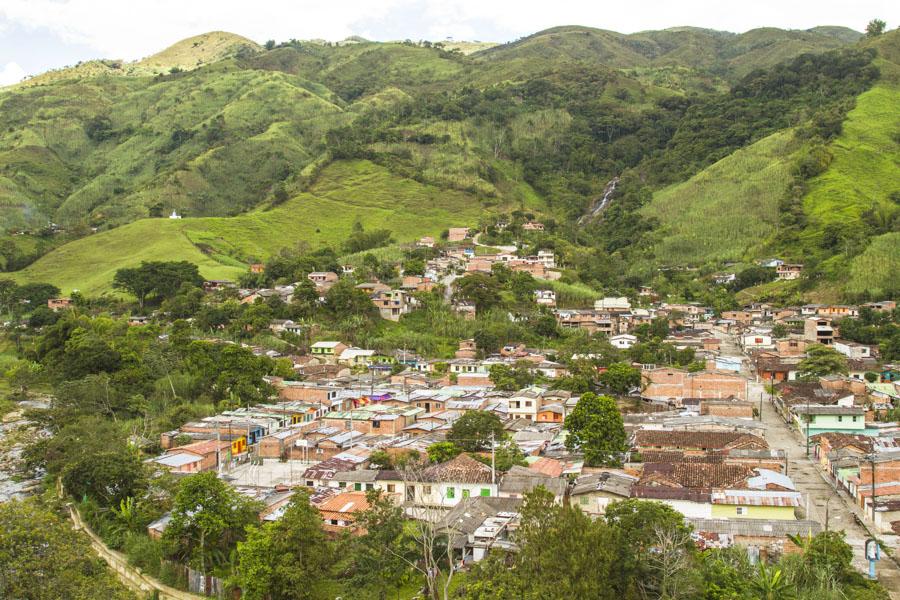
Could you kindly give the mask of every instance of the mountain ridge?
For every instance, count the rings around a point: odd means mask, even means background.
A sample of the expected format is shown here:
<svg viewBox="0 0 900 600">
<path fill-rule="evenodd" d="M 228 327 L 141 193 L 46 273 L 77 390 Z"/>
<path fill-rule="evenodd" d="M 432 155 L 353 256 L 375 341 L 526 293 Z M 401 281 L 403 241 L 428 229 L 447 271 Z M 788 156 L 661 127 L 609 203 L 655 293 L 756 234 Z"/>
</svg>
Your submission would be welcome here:
<svg viewBox="0 0 900 600">
<path fill-rule="evenodd" d="M 387 169 L 394 176 L 446 191 L 432 200 L 446 227 L 458 225 L 446 210 L 457 191 L 477 200 L 485 215 L 518 206 L 564 223 L 581 212 L 611 179 L 656 155 L 685 152 L 684 160 L 655 171 L 669 179 L 651 185 L 681 182 L 760 136 L 743 134 L 737 145 L 713 141 L 715 111 L 741 107 L 746 100 L 728 97 L 731 89 L 753 89 L 759 76 L 736 78 L 739 70 L 792 69 L 791 60 L 816 43 L 823 67 L 848 52 L 867 62 L 861 48 L 877 46 L 885 56 L 893 56 L 894 31 L 880 41 L 846 45 L 833 35 L 764 28 L 736 35 L 689 27 L 626 35 L 591 28 L 564 26 L 466 56 L 439 46 L 361 41 L 336 46 L 291 40 L 266 50 L 226 33 L 183 40 L 156 54 L 141 70 L 127 73 L 121 68 L 0 91 L 0 203 L 5 236 L 0 236 L 0 267 L 14 271 L 74 237 L 90 240 L 89 228 L 105 229 L 171 213 L 225 219 L 213 227 L 228 234 L 199 234 L 190 218 L 191 244 L 241 263 L 264 257 L 245 249 L 228 255 L 243 216 L 291 206 L 313 186 L 330 186 L 337 170 L 327 167 L 361 159 Z M 698 140 L 712 146 L 701 155 L 687 136 L 681 151 L 671 146 L 679 123 L 705 111 Z M 326 243 L 339 246 L 347 216 L 327 211 L 321 229 L 337 232 Z M 49 220 L 60 224 L 63 234 L 40 233 Z M 44 260 L 20 276 L 37 281 Z M 848 108 L 834 103 L 832 119 L 842 121 Z M 876 60 L 887 77 L 895 63 L 883 57 Z M 218 58 L 198 65 L 197 47 Z M 755 101 L 774 108 L 774 100 L 759 96 Z M 356 193 L 365 196 L 367 183 L 362 179 Z"/>
</svg>

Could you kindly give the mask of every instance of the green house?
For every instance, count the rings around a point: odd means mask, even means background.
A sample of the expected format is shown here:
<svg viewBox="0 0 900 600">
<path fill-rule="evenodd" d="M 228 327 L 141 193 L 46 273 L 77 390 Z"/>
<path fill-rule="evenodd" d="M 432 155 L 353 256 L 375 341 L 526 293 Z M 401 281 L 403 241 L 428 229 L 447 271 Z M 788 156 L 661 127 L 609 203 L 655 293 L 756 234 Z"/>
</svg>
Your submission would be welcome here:
<svg viewBox="0 0 900 600">
<path fill-rule="evenodd" d="M 863 407 L 831 405 L 801 404 L 791 408 L 795 425 L 802 434 L 811 436 L 822 433 L 831 432 L 836 432 L 852 434 L 866 434 L 865 411 Z"/>
</svg>

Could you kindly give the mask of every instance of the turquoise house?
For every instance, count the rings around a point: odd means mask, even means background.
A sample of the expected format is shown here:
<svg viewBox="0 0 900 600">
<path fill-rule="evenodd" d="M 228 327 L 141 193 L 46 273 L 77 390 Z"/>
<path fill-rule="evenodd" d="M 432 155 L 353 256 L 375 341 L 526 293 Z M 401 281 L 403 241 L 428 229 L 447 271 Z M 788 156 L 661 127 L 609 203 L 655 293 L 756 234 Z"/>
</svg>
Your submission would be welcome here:
<svg viewBox="0 0 900 600">
<path fill-rule="evenodd" d="M 854 434 L 873 435 L 876 430 L 867 431 L 865 420 L 865 411 L 863 407 L 831 405 L 801 404 L 792 407 L 791 411 L 795 425 L 802 434 L 812 436 L 822 433 L 831 432 Z"/>
</svg>

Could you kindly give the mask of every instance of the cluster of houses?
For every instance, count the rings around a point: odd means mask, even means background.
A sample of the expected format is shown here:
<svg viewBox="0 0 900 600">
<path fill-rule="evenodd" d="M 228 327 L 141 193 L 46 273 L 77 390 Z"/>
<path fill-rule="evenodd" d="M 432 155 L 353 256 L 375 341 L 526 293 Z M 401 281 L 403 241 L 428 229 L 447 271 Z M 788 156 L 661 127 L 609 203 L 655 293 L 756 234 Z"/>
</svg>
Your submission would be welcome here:
<svg viewBox="0 0 900 600">
<path fill-rule="evenodd" d="M 802 275 L 803 271 L 803 264 L 795 263 L 788 263 L 781 259 L 775 258 L 760 260 L 757 264 L 765 268 L 774 270 L 776 279 L 783 281 L 790 281 L 799 279 Z M 713 276 L 713 280 L 716 284 L 723 285 L 728 284 L 736 280 L 738 274 L 732 271 L 730 272 L 722 272 Z"/>
<path fill-rule="evenodd" d="M 437 372 L 432 362 L 410 357 L 403 372 L 375 368 L 299 381 L 268 378 L 278 394 L 267 404 L 223 412 L 162 435 L 163 454 L 150 460 L 178 476 L 215 469 L 238 490 L 264 502 L 260 519 L 277 519 L 295 488 L 307 488 L 328 532 L 361 533 L 356 517 L 369 506 L 366 493 L 376 489 L 402 507 L 410 518 L 426 519 L 445 528 L 462 561 L 479 561 L 490 548 L 512 548 L 523 495 L 539 485 L 551 491 L 559 502 L 573 503 L 590 515 L 603 515 L 609 503 L 629 498 L 650 499 L 666 503 L 684 515 L 700 548 L 746 546 L 756 557 L 795 551 L 791 537 L 817 533 L 823 526 L 806 515 L 804 497 L 791 480 L 784 450 L 770 448 L 748 393 L 750 360 L 720 364 L 712 357 L 703 371 L 692 371 L 644 365 L 639 407 L 624 414 L 630 449 L 621 468 L 588 467 L 579 452 L 565 448 L 564 420 L 578 403 L 578 394 L 534 386 L 511 392 L 495 390 L 483 370 L 491 359 L 477 360 L 472 342 L 465 340 L 445 371 Z M 803 412 L 792 390 L 785 387 L 779 406 L 789 415 L 814 414 L 813 421 L 806 422 L 816 455 L 846 487 L 858 493 L 862 507 L 872 492 L 864 461 L 877 447 L 876 516 L 892 527 L 898 502 L 887 494 L 900 492 L 892 457 L 899 429 L 874 425 L 873 415 L 862 409 L 845 415 L 848 423 L 860 423 L 849 433 L 809 411 Z M 473 410 L 495 413 L 526 460 L 504 472 L 492 467 L 491 452 L 463 453 L 441 463 L 403 463 L 404 456 L 427 456 L 428 447 L 445 440 L 456 419 Z M 321 366 L 348 367 L 355 363 L 349 347 L 337 342 L 314 343 L 308 356 Z M 844 377 L 845 390 L 826 378 L 811 392 L 823 407 L 835 396 L 835 406 L 847 409 L 844 393 L 864 393 L 866 384 Z M 529 362 L 539 369 L 547 357 L 537 351 L 520 346 L 506 348 L 496 361 Z M 166 518 L 150 525 L 154 536 L 162 533 Z M 855 455 L 857 470 L 848 465 Z"/>
<path fill-rule="evenodd" d="M 686 396 L 676 393 L 677 407 L 648 401 L 645 411 L 625 415 L 631 449 L 622 468 L 587 468 L 580 454 L 565 449 L 564 417 L 577 405 L 578 395 L 535 386 L 508 393 L 487 387 L 400 381 L 397 375 L 371 373 L 362 382 L 292 382 L 272 380 L 279 397 L 268 404 L 230 411 L 185 425 L 162 436 L 163 454 L 152 461 L 178 475 L 216 469 L 239 490 L 264 501 L 263 518 L 275 518 L 294 488 L 307 487 L 328 531 L 357 532 L 356 515 L 367 508 L 366 491 L 378 490 L 404 508 L 410 517 L 436 519 L 454 530 L 454 543 L 463 561 L 479 560 L 490 546 L 512 543 L 522 496 L 539 485 L 551 491 L 559 502 L 571 502 L 591 515 L 602 515 L 610 502 L 631 498 L 655 499 L 673 506 L 693 525 L 697 543 L 705 546 L 752 545 L 759 554 L 791 550 L 789 535 L 815 533 L 820 525 L 804 518 L 800 494 L 786 474 L 784 452 L 768 448 L 763 429 L 741 389 L 705 386 Z M 398 463 L 412 452 L 425 457 L 428 447 L 444 440 L 454 421 L 471 410 L 489 411 L 501 418 L 509 437 L 525 455 L 525 463 L 502 472 L 492 467 L 489 450 L 475 455 L 463 453 L 448 461 L 407 469 L 374 463 L 371 458 L 388 456 Z M 279 472 L 262 487 L 253 485 L 253 465 L 262 463 Z M 151 525 L 157 535 L 166 522 Z"/>
<path fill-rule="evenodd" d="M 682 513 L 701 549 L 743 545 L 755 557 L 796 551 L 791 538 L 817 533 L 823 526 L 806 514 L 809 499 L 793 483 L 784 449 L 770 448 L 751 389 L 770 384 L 774 405 L 838 485 L 844 488 L 883 532 L 900 529 L 900 426 L 882 417 L 900 403 L 897 368 L 879 363 L 878 348 L 841 339 L 837 321 L 858 316 L 860 306 L 814 305 L 781 308 L 759 303 L 716 316 L 711 308 L 695 303 L 661 303 L 651 288 L 642 288 L 636 306 L 626 297 L 600 297 L 591 309 L 559 309 L 552 285 L 534 291 L 534 303 L 551 309 L 559 326 L 605 334 L 614 348 L 627 351 L 638 342 L 634 328 L 662 317 L 677 329 L 664 340 L 679 350 L 692 349 L 697 361 L 688 369 L 641 363 L 641 385 L 630 391 L 633 402 L 621 405 L 630 446 L 620 468 L 586 466 L 580 451 L 566 448 L 565 418 L 578 404 L 579 396 L 544 383 L 513 391 L 498 391 L 489 375 L 496 365 L 526 370 L 549 383 L 569 373 L 552 350 L 510 344 L 494 355 L 481 356 L 473 340 L 461 340 L 453 359 L 435 359 L 402 350 L 382 353 L 333 340 L 315 341 L 303 355 L 290 356 L 296 380 L 267 377 L 275 393 L 265 404 L 231 410 L 188 423 L 161 436 L 162 453 L 148 461 L 178 476 L 214 470 L 237 490 L 262 502 L 261 520 L 278 519 L 296 488 L 306 488 L 329 533 L 362 533 L 356 518 L 370 506 L 367 492 L 377 490 L 403 508 L 408 517 L 441 524 L 461 561 L 478 561 L 492 548 L 512 549 L 523 495 L 541 485 L 559 501 L 576 505 L 590 515 L 602 516 L 611 502 L 632 498 L 660 501 Z M 466 273 L 491 272 L 496 263 L 550 282 L 559 277 L 555 255 L 547 250 L 524 258 L 511 253 L 477 254 L 468 228 L 453 228 L 422 276 L 404 276 L 396 289 L 376 281 L 359 284 L 385 319 L 396 320 L 416 308 L 415 294 Z M 426 459 L 430 446 L 445 441 L 455 422 L 469 411 L 486 411 L 496 415 L 525 460 L 505 470 L 497 469 L 491 449 L 432 463 Z M 811 344 L 826 344 L 846 356 L 850 374 L 799 381 L 799 366 Z M 242 303 L 276 296 L 289 303 L 296 285 L 238 291 Z M 341 272 L 314 272 L 308 276 L 322 298 L 352 267 Z M 300 333 L 305 326 L 286 319 L 271 322 L 273 333 Z M 781 279 L 798 278 L 803 266 L 772 262 Z M 167 523 L 166 516 L 150 526 L 151 535 L 160 535 Z M 475 306 L 458 301 L 455 310 L 474 317 Z M 873 310 L 893 310 L 897 305 L 889 301 L 866 305 Z M 206 282 L 209 290 L 232 286 L 229 282 Z M 433 248 L 435 240 L 425 236 L 417 245 Z M 795 333 L 778 337 L 778 324 Z M 723 341 L 732 339 L 738 343 L 726 352 Z M 541 223 L 529 223 L 529 230 L 540 231 Z"/>
</svg>

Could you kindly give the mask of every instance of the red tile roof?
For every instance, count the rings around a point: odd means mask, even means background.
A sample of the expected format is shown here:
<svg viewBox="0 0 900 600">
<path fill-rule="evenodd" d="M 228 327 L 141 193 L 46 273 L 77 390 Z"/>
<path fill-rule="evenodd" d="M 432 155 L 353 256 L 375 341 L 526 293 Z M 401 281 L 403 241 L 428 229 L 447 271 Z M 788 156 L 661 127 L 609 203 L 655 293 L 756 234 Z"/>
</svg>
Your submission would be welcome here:
<svg viewBox="0 0 900 600">
<path fill-rule="evenodd" d="M 317 507 L 322 515 L 323 519 L 329 519 L 352 520 L 355 514 L 367 510 L 370 506 L 364 492 L 344 492 L 327 499 Z"/>
<path fill-rule="evenodd" d="M 423 473 L 424 481 L 463 483 L 492 483 L 492 471 L 490 467 L 478 461 L 466 454 L 461 454 L 451 460 L 426 468 Z"/>
<path fill-rule="evenodd" d="M 639 430 L 635 432 L 634 443 L 635 448 L 678 450 L 705 450 L 746 449 L 750 448 L 759 449 L 765 449 L 769 447 L 764 439 L 754 435 L 737 432 L 707 431 L 675 431 L 653 430 Z"/>
<path fill-rule="evenodd" d="M 561 461 L 555 459 L 544 457 L 542 457 L 527 466 L 528 468 L 541 474 L 551 477 L 559 477 L 563 474 L 564 466 Z"/>
<path fill-rule="evenodd" d="M 706 490 L 714 488 L 733 488 L 740 485 L 748 478 L 754 474 L 753 469 L 745 465 L 731 464 L 677 463 L 649 463 L 644 465 L 644 470 L 637 485 L 643 487 L 689 488 L 689 489 Z"/>
</svg>

